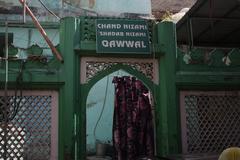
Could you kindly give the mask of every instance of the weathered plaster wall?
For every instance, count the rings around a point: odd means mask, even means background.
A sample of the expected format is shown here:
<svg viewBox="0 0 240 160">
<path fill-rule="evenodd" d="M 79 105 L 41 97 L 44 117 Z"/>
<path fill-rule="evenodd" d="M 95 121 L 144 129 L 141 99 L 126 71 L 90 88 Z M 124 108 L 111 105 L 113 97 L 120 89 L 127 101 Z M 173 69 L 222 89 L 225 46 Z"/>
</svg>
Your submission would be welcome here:
<svg viewBox="0 0 240 160">
<path fill-rule="evenodd" d="M 8 29 L 9 34 L 10 33 L 13 33 L 13 45 L 17 47 L 24 48 L 26 48 L 32 45 L 36 44 L 43 48 L 49 48 L 49 47 L 37 29 L 33 28 L 18 28 L 16 27 L 12 28 L 12 27 Z M 49 37 L 52 41 L 54 45 L 57 45 L 59 42 L 59 30 L 57 29 L 46 29 L 46 32 Z M 0 32 L 5 33 L 5 27 L 0 27 Z"/>
<path fill-rule="evenodd" d="M 122 1 L 116 0 L 109 1 L 107 0 L 99 0 L 97 1 L 96 2 L 96 11 L 101 14 L 112 14 L 131 13 L 142 14 L 146 14 L 150 15 L 151 13 L 151 1 L 149 0 L 141 0 L 141 3 L 139 3 L 139 0 L 120 0 Z"/>
<path fill-rule="evenodd" d="M 13 27 L 9 27 L 8 29 L 8 33 L 13 33 L 13 41 L 12 45 L 18 48 L 25 49 L 26 49 L 33 45 L 37 45 L 42 48 L 43 48 L 43 55 L 52 56 L 52 52 L 48 45 L 38 30 L 34 28 L 25 28 Z M 55 46 L 59 44 L 59 32 L 58 28 L 56 29 L 46 29 L 46 32 L 49 38 Z M 18 51 L 18 55 L 22 58 L 26 58 L 26 57 L 25 53 L 19 50 Z M 0 27 L 0 33 L 5 33 L 6 28 L 4 27 Z"/>
<path fill-rule="evenodd" d="M 145 14 L 151 15 L 151 0 L 142 0 L 140 4 L 137 0 L 120 0 L 122 1 L 114 0 L 110 1 L 106 0 L 52 0 L 41 0 L 47 8 L 53 12 L 60 17 L 72 16 L 87 15 L 96 15 L 119 16 L 124 13 Z M 22 20 L 23 7 L 18 0 L 0 0 L 0 20 L 18 20 L 18 21 Z M 40 0 L 33 0 L 31 1 L 27 1 L 28 6 L 30 6 L 33 12 L 39 21 L 48 22 L 55 22 L 59 20 L 49 13 L 39 1 Z M 27 16 L 27 20 L 31 22 L 31 18 Z"/>
<path fill-rule="evenodd" d="M 17 0 L 0 0 L 0 20 L 4 21 L 6 20 L 17 21 L 21 21 L 22 23 L 23 15 L 23 8 L 21 3 Z M 39 21 L 54 22 L 58 21 L 58 19 L 50 14 L 41 4 L 38 0 L 34 0 L 30 1 L 27 1 L 27 5 L 31 8 L 32 11 Z M 48 8 L 52 10 L 55 14 L 60 16 L 61 11 L 60 8 L 62 8 L 62 4 L 61 0 L 41 0 L 45 5 Z M 31 19 L 28 15 L 26 18 L 27 21 L 31 21 Z"/>
<path fill-rule="evenodd" d="M 98 14 L 103 15 L 118 16 L 123 13 L 146 14 L 150 15 L 153 14 L 157 18 L 161 18 L 163 14 L 167 11 L 174 13 L 179 12 L 183 8 L 189 8 L 197 1 L 195 0 L 141 0 L 141 3 L 139 3 L 139 0 L 110 0 L 112 1 L 104 0 L 40 0 L 55 13 L 61 17 L 69 16 L 88 15 L 94 15 Z M 18 0 L 0 0 L 0 13 L 4 13 L 9 12 L 12 17 L 13 13 L 22 14 L 22 8 Z M 47 12 L 41 5 L 38 0 L 29 1 L 29 6 L 34 7 L 34 11 L 38 16 L 39 20 L 44 21 L 56 21 L 56 19 Z M 15 15 L 15 19 L 20 19 L 21 17 Z"/>
<path fill-rule="evenodd" d="M 0 6 L 4 8 L 8 8 L 16 6 L 22 6 L 20 2 L 17 0 L 0 0 Z M 55 8 L 59 8 L 61 6 L 62 2 L 62 0 L 41 0 L 45 5 L 46 3 L 46 6 L 53 9 Z M 37 0 L 28 0 L 26 1 L 29 6 L 34 7 L 42 8 L 40 2 Z"/>
</svg>

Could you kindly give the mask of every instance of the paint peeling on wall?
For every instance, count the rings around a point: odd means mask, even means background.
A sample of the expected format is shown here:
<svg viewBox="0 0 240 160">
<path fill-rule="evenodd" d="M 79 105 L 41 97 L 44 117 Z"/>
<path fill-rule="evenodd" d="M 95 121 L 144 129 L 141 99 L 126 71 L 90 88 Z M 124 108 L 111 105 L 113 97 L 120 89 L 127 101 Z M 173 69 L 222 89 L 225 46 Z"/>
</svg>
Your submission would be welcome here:
<svg viewBox="0 0 240 160">
<path fill-rule="evenodd" d="M 23 8 L 21 4 L 18 0 L 0 0 L 0 20 L 1 20 L 5 21 L 6 19 L 10 21 L 19 21 L 23 19 Z M 30 8 L 39 21 L 49 21 L 54 22 L 58 20 L 52 16 L 44 7 L 39 1 L 40 0 L 30 0 L 32 1 L 27 0 L 27 4 Z M 61 0 L 41 0 L 46 6 L 48 8 L 52 10 L 55 14 L 59 15 L 60 13 L 59 7 L 60 9 L 61 7 Z M 28 16 L 26 17 L 27 21 L 31 21 L 31 18 Z"/>
<path fill-rule="evenodd" d="M 72 5 L 73 6 L 86 9 L 91 9 L 95 8 L 96 0 L 63 0 L 64 3 L 67 3 Z"/>
<path fill-rule="evenodd" d="M 20 3 L 16 0 L 0 0 L 0 6 L 3 7 L 7 7 L 15 5 L 20 5 L 17 3 Z"/>
<path fill-rule="evenodd" d="M 80 2 L 82 1 L 79 0 L 63 0 L 64 3 L 70 4 L 74 6 L 79 7 L 80 6 Z"/>
<path fill-rule="evenodd" d="M 89 0 L 89 8 L 93 8 L 95 5 L 95 0 Z"/>
<path fill-rule="evenodd" d="M 130 14 L 143 15 L 151 15 L 151 0 L 141 0 L 141 3 L 139 3 L 139 0 L 110 0 L 112 1 L 106 0 L 41 0 L 45 4 L 43 5 L 39 2 L 40 0 L 33 0 L 31 1 L 27 1 L 28 6 L 32 9 L 33 13 L 35 14 L 39 21 L 46 22 L 54 22 L 59 21 L 45 9 L 44 5 L 57 15 L 61 18 L 68 16 L 78 16 L 82 15 L 87 16 L 98 16 L 96 15 L 105 16 L 114 16 L 125 17 Z M 0 20 L 21 20 L 22 18 L 23 8 L 18 0 L 0 0 Z M 31 18 L 27 16 L 27 20 L 31 22 Z"/>
</svg>

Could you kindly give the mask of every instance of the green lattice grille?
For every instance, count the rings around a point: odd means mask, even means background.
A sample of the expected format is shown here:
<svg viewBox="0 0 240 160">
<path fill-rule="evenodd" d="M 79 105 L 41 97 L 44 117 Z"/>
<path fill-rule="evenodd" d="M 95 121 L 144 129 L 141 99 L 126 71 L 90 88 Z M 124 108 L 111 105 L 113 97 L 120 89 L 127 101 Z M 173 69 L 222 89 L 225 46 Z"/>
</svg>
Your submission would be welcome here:
<svg viewBox="0 0 240 160">
<path fill-rule="evenodd" d="M 19 107 L 18 111 L 16 115 L 13 120 L 9 121 L 7 124 L 2 121 L 0 123 L 0 160 L 50 160 L 51 152 L 51 103 L 52 99 L 51 95 L 30 95 L 28 96 L 24 96 L 20 99 L 20 97 L 17 97 L 17 102 L 20 100 Z M 14 103 L 15 96 L 8 96 L 8 110 L 13 111 L 14 105 L 19 103 Z M 5 103 L 4 96 L 0 96 L 0 105 L 2 111 Z M 13 114 L 11 111 L 9 115 Z"/>
<path fill-rule="evenodd" d="M 182 104 L 182 120 L 183 148 L 184 152 L 189 153 L 216 153 L 220 152 L 226 148 L 232 146 L 240 146 L 240 96 L 239 92 L 182 92 L 181 98 Z"/>
</svg>

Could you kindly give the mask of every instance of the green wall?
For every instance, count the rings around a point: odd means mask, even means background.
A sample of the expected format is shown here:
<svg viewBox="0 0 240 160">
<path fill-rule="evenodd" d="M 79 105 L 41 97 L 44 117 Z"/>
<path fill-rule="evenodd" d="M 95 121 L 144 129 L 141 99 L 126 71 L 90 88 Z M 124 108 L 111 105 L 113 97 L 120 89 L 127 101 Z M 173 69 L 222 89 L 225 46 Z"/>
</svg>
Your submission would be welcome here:
<svg viewBox="0 0 240 160">
<path fill-rule="evenodd" d="M 159 73 L 160 85 L 152 85 L 152 91 L 155 97 L 156 101 L 156 132 L 157 130 L 156 137 L 157 151 L 158 155 L 164 155 L 178 153 L 180 152 L 180 140 L 179 119 L 177 104 L 175 78 L 175 64 L 177 52 L 175 32 L 175 25 L 170 22 L 163 22 L 165 23 L 154 24 L 151 31 L 154 35 L 153 47 L 151 55 L 145 56 L 155 58 L 160 60 L 159 66 L 160 70 Z M 79 34 L 86 38 L 80 37 L 81 41 L 79 46 L 77 46 L 76 52 L 82 56 L 100 56 L 95 53 L 95 42 L 91 40 L 92 32 L 89 32 L 83 29 L 84 34 Z M 86 98 L 85 94 L 87 89 L 98 81 L 101 78 L 98 78 L 93 81 L 80 87 L 80 91 L 84 91 L 84 95 L 79 98 L 83 100 Z M 90 26 L 94 22 L 89 17 L 88 25 Z M 85 143 L 84 137 L 81 137 L 82 144 L 85 146 Z M 84 27 L 86 19 L 83 18 L 83 24 L 79 25 Z M 129 54 L 124 57 L 132 57 L 135 55 Z M 82 102 L 81 107 L 85 108 L 86 104 Z M 85 111 L 83 108 L 81 115 L 84 116 Z M 105 75 L 111 73 L 111 71 L 106 71 Z M 80 152 L 80 156 L 85 154 L 84 152 Z M 81 122 L 79 124 L 85 125 L 85 122 Z M 109 56 L 117 57 L 117 54 Z M 81 148 L 85 151 L 85 147 Z M 80 131 L 80 133 L 83 132 L 85 133 L 85 131 Z M 138 56 L 143 58 L 144 56 Z M 83 117 L 83 121 L 86 119 Z M 103 54 L 102 56 L 107 56 Z M 118 68 L 121 69 L 121 66 Z M 157 39 L 157 41 L 154 40 Z"/>
<path fill-rule="evenodd" d="M 152 51 L 151 55 L 109 55 L 116 57 L 126 57 L 155 58 L 159 60 L 159 85 L 153 83 L 143 75 L 128 66 L 122 65 L 117 65 L 108 70 L 104 71 L 99 74 L 86 84 L 80 84 L 80 58 L 84 56 L 99 56 L 96 52 L 94 24 L 96 18 L 86 17 L 77 18 L 69 17 L 61 20 L 60 29 L 60 51 L 64 59 L 64 63 L 59 63 L 55 58 L 46 63 L 27 61 L 25 64 L 23 83 L 23 87 L 27 89 L 53 89 L 59 91 L 59 160 L 76 159 L 84 159 L 86 148 L 86 100 L 89 90 L 98 80 L 115 71 L 122 69 L 139 78 L 152 90 L 156 100 L 156 135 L 157 153 L 161 156 L 172 154 L 181 153 L 181 135 L 179 103 L 179 91 L 184 90 L 225 90 L 240 89 L 240 74 L 239 49 L 223 50 L 219 49 L 215 50 L 200 49 L 194 48 L 189 51 L 183 51 L 177 47 L 176 40 L 176 30 L 175 25 L 171 22 L 163 22 L 156 24 L 153 21 L 151 30 L 152 38 Z M 21 61 L 10 61 L 10 68 L 12 72 L 9 73 L 9 88 L 14 88 Z M 0 82 L 2 89 L 4 85 L 4 63 L 1 61 L 0 70 Z M 227 66 L 222 60 L 227 54 L 232 63 Z M 206 59 L 205 52 L 211 52 L 210 56 Z M 32 72 L 35 70 L 41 69 L 41 72 Z M 90 26 L 86 31 L 86 25 Z M 100 56 L 107 57 L 104 54 Z"/>
<path fill-rule="evenodd" d="M 159 135 L 159 139 L 158 137 L 159 143 L 158 155 L 163 155 L 174 154 L 179 153 L 180 132 L 179 131 L 179 113 L 177 104 L 176 89 L 175 79 L 176 67 L 175 60 L 176 62 L 176 46 L 175 25 L 171 22 L 163 22 L 158 25 L 158 37 L 162 51 L 165 53 L 164 56 L 160 57 L 159 68 L 159 73 L 160 85 L 158 88 L 158 92 L 159 96 L 158 98 L 160 105 L 159 109 L 157 111 L 159 119 L 159 127 L 157 128 Z"/>
<path fill-rule="evenodd" d="M 72 32 L 72 35 L 68 34 L 70 36 L 63 36 L 68 39 L 61 38 L 59 43 L 66 43 L 66 45 L 61 45 L 60 51 L 63 56 L 65 61 L 64 64 L 59 62 L 53 57 L 49 57 L 49 61 L 42 61 L 29 59 L 21 60 L 10 60 L 9 63 L 8 85 L 8 89 L 15 89 L 18 85 L 22 85 L 20 87 L 27 90 L 54 90 L 58 91 L 59 95 L 59 111 L 58 115 L 59 119 L 59 128 L 58 155 L 59 159 L 73 159 L 74 155 L 74 126 L 74 122 L 73 118 L 74 108 L 76 101 L 75 87 L 74 83 L 76 78 L 72 78 L 76 76 L 75 72 L 79 73 L 75 64 L 77 63 L 78 58 L 75 59 L 73 49 L 69 50 L 69 46 L 73 45 L 74 41 L 71 37 L 77 33 L 74 31 L 78 29 L 73 26 L 73 29 L 68 27 L 64 28 L 61 24 L 60 31 L 61 37 L 63 32 L 66 33 L 68 29 Z M 10 32 L 16 33 L 16 35 L 21 35 L 19 40 L 15 39 L 13 44 L 17 47 L 28 48 L 27 42 L 23 39 L 25 39 L 27 35 L 23 34 L 29 30 L 33 30 L 35 37 L 32 41 L 36 41 L 36 45 L 37 44 L 46 49 L 45 47 L 44 40 L 40 37 L 38 32 L 30 22 L 26 24 L 17 26 L 18 25 L 14 25 L 8 28 Z M 59 30 L 59 24 L 46 24 L 48 25 L 43 25 L 52 40 L 51 35 L 53 37 L 58 36 Z M 5 62 L 1 60 L 0 63 L 0 88 L 3 89 L 5 84 Z M 16 80 L 20 73 L 19 71 L 22 64 L 24 64 L 23 71 L 23 80 L 20 84 L 16 82 Z M 74 18 L 66 18 L 66 21 L 75 24 Z M 55 32 L 50 33 L 51 29 Z M 54 43 L 56 46 L 59 42 L 58 40 L 57 43 Z M 73 56 L 67 56 L 72 53 Z M 4 31 L 4 26 L 2 26 Z M 68 48 L 63 48 L 67 46 Z"/>
</svg>

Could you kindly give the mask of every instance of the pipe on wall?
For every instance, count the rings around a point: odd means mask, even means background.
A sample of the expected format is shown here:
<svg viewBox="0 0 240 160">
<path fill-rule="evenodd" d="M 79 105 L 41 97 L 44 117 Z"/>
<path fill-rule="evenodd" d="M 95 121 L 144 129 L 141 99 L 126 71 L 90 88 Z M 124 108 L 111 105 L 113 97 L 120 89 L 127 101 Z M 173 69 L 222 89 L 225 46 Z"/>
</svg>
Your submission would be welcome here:
<svg viewBox="0 0 240 160">
<path fill-rule="evenodd" d="M 44 38 L 47 43 L 51 49 L 53 53 L 60 62 L 63 63 L 64 61 L 61 55 L 57 50 L 51 41 L 48 37 L 47 34 L 43 28 L 34 15 L 29 7 L 25 3 L 26 0 L 19 0 L 20 3 L 24 6 L 26 7 L 23 7 L 27 10 L 26 11 L 31 17 L 35 25 L 38 29 L 41 34 Z"/>
</svg>

